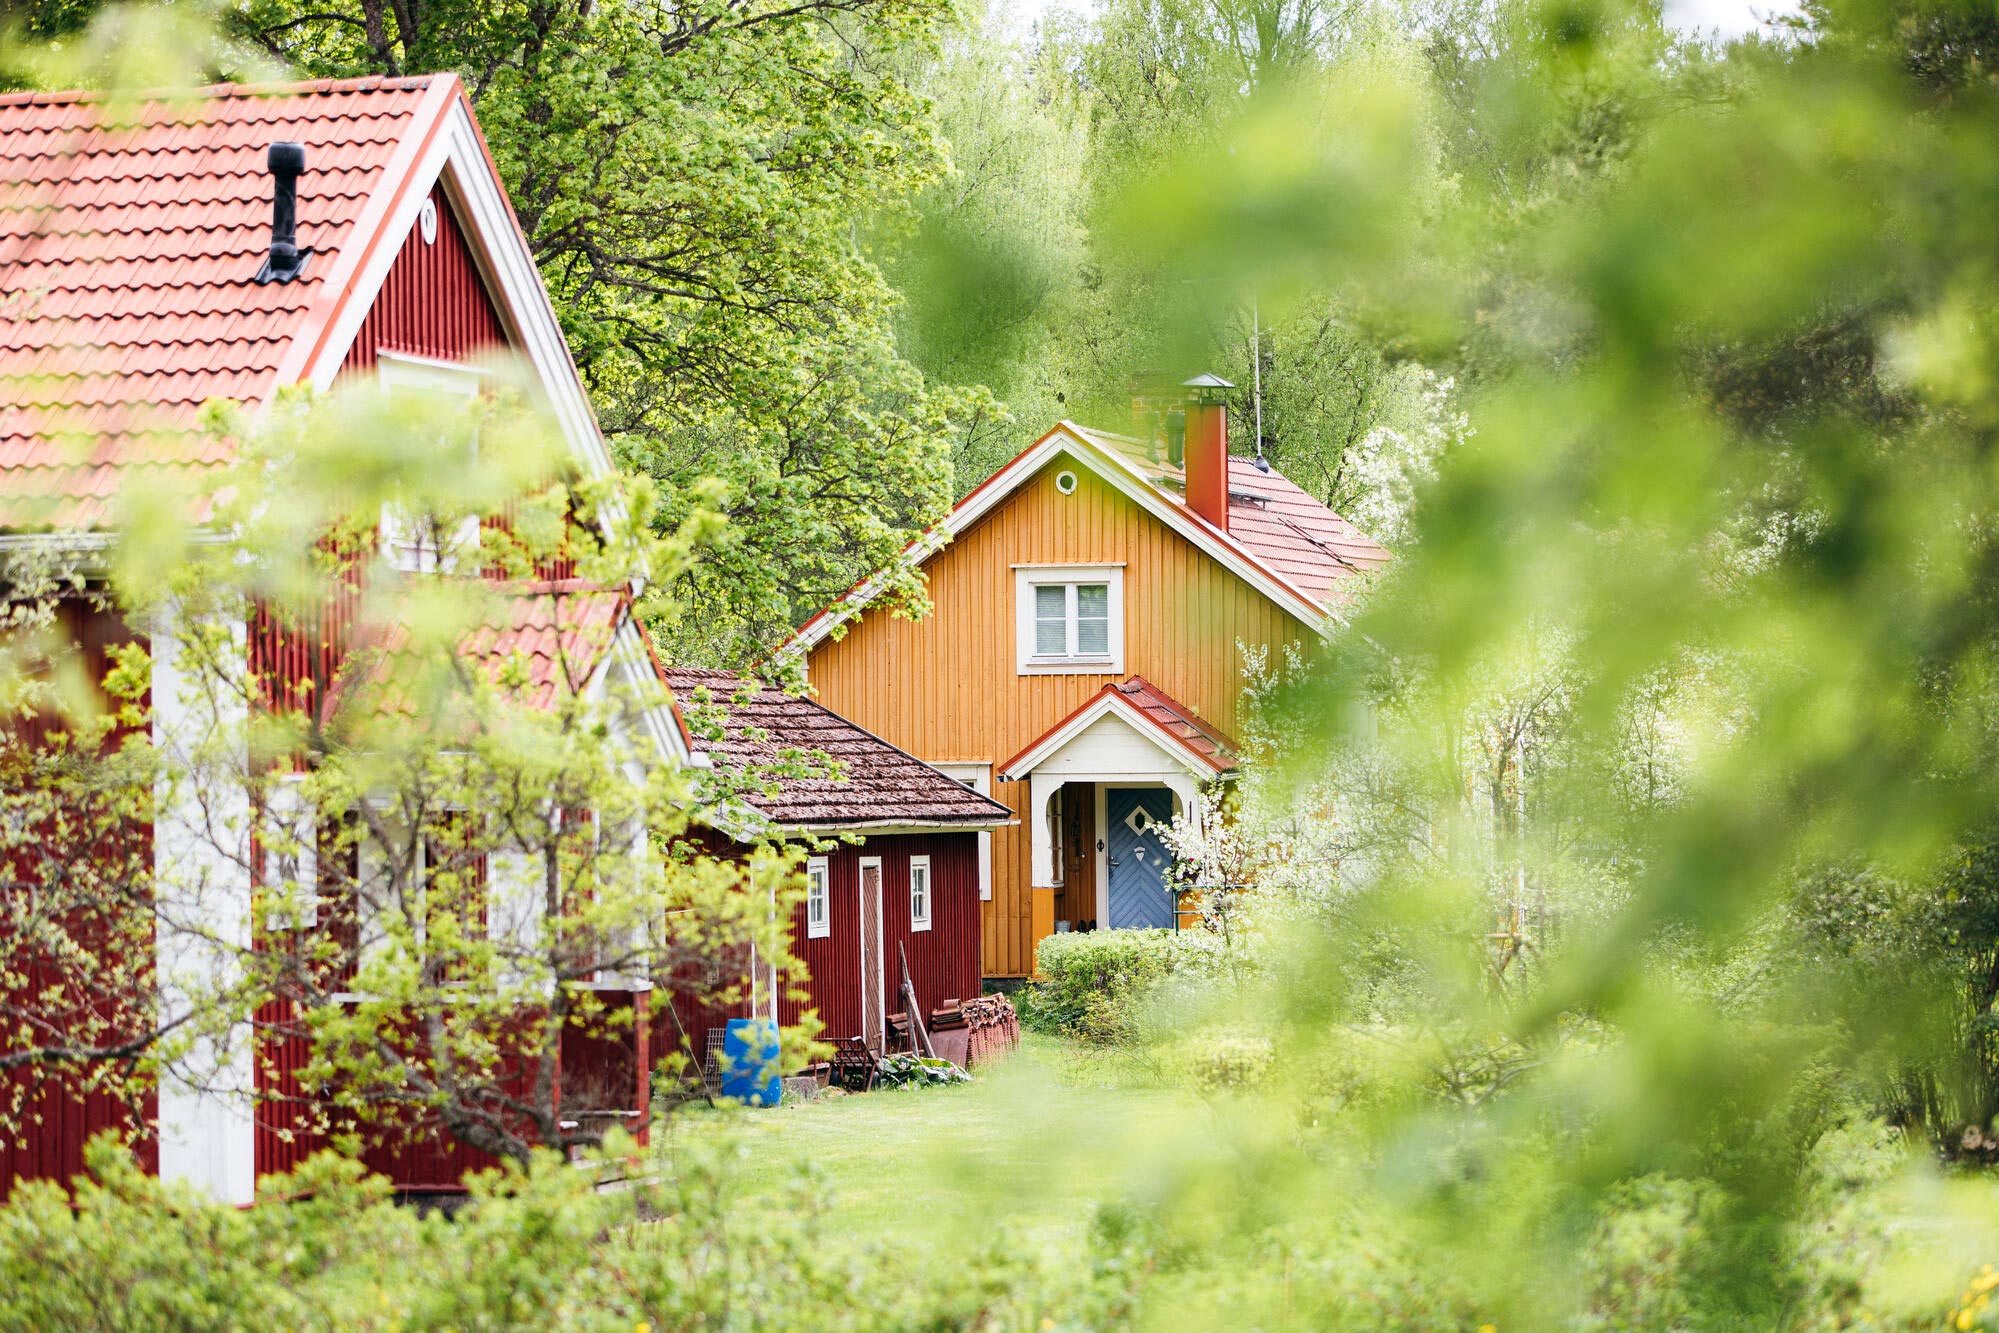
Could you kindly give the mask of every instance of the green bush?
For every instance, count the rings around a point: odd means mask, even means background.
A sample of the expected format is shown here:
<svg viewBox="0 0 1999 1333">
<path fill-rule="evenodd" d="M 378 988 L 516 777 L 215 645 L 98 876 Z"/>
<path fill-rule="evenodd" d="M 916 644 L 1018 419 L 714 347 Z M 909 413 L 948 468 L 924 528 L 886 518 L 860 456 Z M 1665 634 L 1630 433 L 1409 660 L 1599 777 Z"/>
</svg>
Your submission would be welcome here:
<svg viewBox="0 0 1999 1333">
<path fill-rule="evenodd" d="M 679 1145 L 670 1167 L 655 1159 L 656 1176 L 600 1193 L 592 1174 L 544 1157 L 531 1172 L 490 1173 L 474 1180 L 470 1201 L 449 1218 L 393 1204 L 385 1184 L 348 1159 L 322 1153 L 293 1176 L 266 1178 L 253 1209 L 223 1206 L 143 1174 L 108 1137 L 90 1147 L 91 1175 L 68 1192 L 49 1182 L 27 1183 L 0 1212 L 0 1329 L 565 1329 L 613 1331 L 785 1327 L 850 1330 L 1095 1328 L 1126 1321 L 1141 1265 L 1102 1248 L 1085 1265 L 1056 1264 L 1040 1250 L 1003 1234 L 976 1251 L 939 1258 L 838 1230 L 820 1212 L 823 1182 L 801 1178 L 796 1208 L 748 1207 L 740 1187 L 743 1146 L 729 1141 Z"/>
<path fill-rule="evenodd" d="M 1037 1030 L 1089 1037 L 1124 1028 L 1124 1007 L 1158 982 L 1191 963 L 1198 950 L 1188 935 L 1166 930 L 1109 930 L 1051 935 L 1042 940 L 1037 951 L 1038 980 L 1020 995 L 1019 1010 L 1023 1023 Z"/>
</svg>

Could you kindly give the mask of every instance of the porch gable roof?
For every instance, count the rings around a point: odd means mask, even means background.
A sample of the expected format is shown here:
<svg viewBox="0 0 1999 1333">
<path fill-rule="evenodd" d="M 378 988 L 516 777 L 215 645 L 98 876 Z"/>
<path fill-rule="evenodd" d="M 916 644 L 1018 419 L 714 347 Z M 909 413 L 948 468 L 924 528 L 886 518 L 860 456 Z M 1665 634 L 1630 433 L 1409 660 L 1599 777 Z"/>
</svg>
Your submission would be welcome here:
<svg viewBox="0 0 1999 1333">
<path fill-rule="evenodd" d="M 1117 716 L 1183 767 L 1203 779 L 1231 774 L 1240 766 L 1234 742 L 1175 699 L 1136 674 L 1125 681 L 1107 684 L 997 769 L 995 778 L 1002 781 L 1024 781 L 1032 772 L 1104 716 Z"/>
</svg>

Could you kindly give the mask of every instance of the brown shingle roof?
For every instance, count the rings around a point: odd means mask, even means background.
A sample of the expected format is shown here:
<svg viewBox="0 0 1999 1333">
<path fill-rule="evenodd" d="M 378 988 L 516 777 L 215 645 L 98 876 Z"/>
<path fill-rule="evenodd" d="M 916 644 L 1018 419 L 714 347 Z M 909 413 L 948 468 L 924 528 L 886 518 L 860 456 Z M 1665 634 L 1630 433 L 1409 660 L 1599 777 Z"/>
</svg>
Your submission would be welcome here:
<svg viewBox="0 0 1999 1333">
<path fill-rule="evenodd" d="M 783 764 L 810 768 L 810 775 L 780 777 L 745 796 L 746 802 L 781 826 L 826 831 L 892 827 L 943 828 L 991 828 L 1012 819 L 1012 812 L 815 702 L 728 672 L 671 666 L 665 672 L 697 752 L 710 755 L 718 769 L 740 772 Z M 824 771 L 827 759 L 837 766 L 836 774 Z"/>
</svg>

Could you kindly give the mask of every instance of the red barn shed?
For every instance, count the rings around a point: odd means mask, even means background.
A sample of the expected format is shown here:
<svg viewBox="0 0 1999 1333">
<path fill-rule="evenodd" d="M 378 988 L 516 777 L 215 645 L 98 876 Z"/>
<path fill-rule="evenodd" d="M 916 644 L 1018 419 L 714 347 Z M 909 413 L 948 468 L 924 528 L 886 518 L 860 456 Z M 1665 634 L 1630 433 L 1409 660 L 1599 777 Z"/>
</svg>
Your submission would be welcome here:
<svg viewBox="0 0 1999 1333">
<path fill-rule="evenodd" d="M 805 838 L 825 845 L 808 860 L 808 894 L 793 916 L 794 952 L 810 972 L 806 979 L 769 978 L 756 988 L 755 1008 L 787 1024 L 815 1009 L 828 1037 L 861 1036 L 878 1050 L 884 1045 L 886 1016 L 899 1011 L 900 958 L 905 955 L 919 1002 L 927 1010 L 980 994 L 981 900 L 987 890 L 991 832 L 1013 821 L 1011 810 L 805 697 L 725 672 L 669 667 L 666 672 L 697 757 L 719 770 L 742 773 L 789 768 L 794 775 L 775 777 L 743 798 L 744 836 Z M 717 1015 L 682 1015 L 690 1036 L 703 1043 Z"/>
</svg>

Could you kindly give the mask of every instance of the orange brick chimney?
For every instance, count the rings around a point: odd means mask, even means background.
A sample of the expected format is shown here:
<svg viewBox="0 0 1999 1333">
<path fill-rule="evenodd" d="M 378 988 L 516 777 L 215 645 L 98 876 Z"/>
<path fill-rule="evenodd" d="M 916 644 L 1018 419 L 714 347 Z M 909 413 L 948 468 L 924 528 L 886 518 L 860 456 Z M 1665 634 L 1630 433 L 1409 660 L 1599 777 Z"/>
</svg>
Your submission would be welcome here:
<svg viewBox="0 0 1999 1333">
<path fill-rule="evenodd" d="M 1217 528 L 1228 530 L 1228 437 L 1224 392 L 1234 387 L 1231 383 L 1209 373 L 1184 382 L 1183 387 L 1191 392 L 1185 410 L 1185 494 L 1188 507 Z"/>
</svg>

